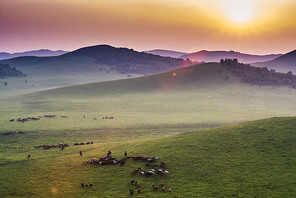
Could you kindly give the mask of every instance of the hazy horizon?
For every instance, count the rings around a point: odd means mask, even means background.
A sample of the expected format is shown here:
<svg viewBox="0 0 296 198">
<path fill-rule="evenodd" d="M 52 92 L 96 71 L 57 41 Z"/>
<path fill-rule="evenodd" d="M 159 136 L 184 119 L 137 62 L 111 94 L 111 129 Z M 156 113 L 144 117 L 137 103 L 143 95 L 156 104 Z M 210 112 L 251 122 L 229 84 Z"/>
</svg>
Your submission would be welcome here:
<svg viewBox="0 0 296 198">
<path fill-rule="evenodd" d="M 188 53 L 202 50 L 217 51 L 215 50 L 237 51 L 243 53 L 263 55 L 270 54 L 286 53 L 295 49 L 296 43 L 294 37 L 296 33 L 295 14 L 296 2 L 289 0 L 268 0 L 238 0 L 234 1 L 228 0 L 201 0 L 197 1 L 187 0 L 182 1 L 178 0 L 157 2 L 156 0 L 144 1 L 129 0 L 125 1 L 114 0 L 106 1 L 96 0 L 74 1 L 53 1 L 45 0 L 41 1 L 33 0 L 26 1 L 16 0 L 2 0 L 0 7 L 1 26 L 0 39 L 0 51 L 11 53 L 43 49 L 72 51 L 83 47 L 101 44 L 106 44 L 118 47 L 132 48 L 138 51 L 161 49 L 179 51 Z"/>
</svg>

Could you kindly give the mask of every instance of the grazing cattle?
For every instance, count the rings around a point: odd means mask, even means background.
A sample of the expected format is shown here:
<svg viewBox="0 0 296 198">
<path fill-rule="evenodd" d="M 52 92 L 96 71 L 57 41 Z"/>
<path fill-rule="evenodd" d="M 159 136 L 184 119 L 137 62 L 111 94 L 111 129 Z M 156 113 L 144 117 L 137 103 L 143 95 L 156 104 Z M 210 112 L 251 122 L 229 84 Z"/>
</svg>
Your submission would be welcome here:
<svg viewBox="0 0 296 198">
<path fill-rule="evenodd" d="M 49 118 L 55 118 L 57 116 L 55 115 L 44 115 L 44 117 Z"/>
<path fill-rule="evenodd" d="M 81 183 L 81 187 L 84 187 L 84 183 L 82 181 Z"/>
<path fill-rule="evenodd" d="M 91 141 L 91 144 L 93 144 L 93 141 Z"/>
<path fill-rule="evenodd" d="M 125 161 L 121 161 L 120 163 L 120 167 L 121 166 L 125 164 Z"/>
<path fill-rule="evenodd" d="M 143 157 L 142 160 L 145 161 L 150 162 L 154 162 L 156 159 L 156 157 L 148 156 L 147 157 Z"/>
<path fill-rule="evenodd" d="M 164 187 L 164 184 L 162 182 L 160 183 L 161 187 Z"/>
<path fill-rule="evenodd" d="M 170 189 L 168 189 L 168 191 L 170 194 L 172 190 Z"/>
<path fill-rule="evenodd" d="M 86 142 L 86 145 L 90 144 L 90 142 Z"/>
<path fill-rule="evenodd" d="M 85 184 L 85 187 L 88 187 L 88 184 Z"/>
<path fill-rule="evenodd" d="M 82 156 L 82 151 L 78 152 L 80 153 L 80 156 Z"/>
<path fill-rule="evenodd" d="M 32 155 L 28 154 L 27 158 L 30 158 L 31 156 Z"/>
<path fill-rule="evenodd" d="M 155 173 L 152 171 L 142 171 L 141 174 L 143 174 L 145 176 L 149 176 Z"/>
<path fill-rule="evenodd" d="M 131 180 L 131 182 L 129 183 L 134 184 L 135 182 L 135 180 Z"/>
<path fill-rule="evenodd" d="M 140 188 L 138 188 L 138 195 L 140 192 Z"/>
<path fill-rule="evenodd" d="M 16 120 L 12 119 L 11 118 L 10 122 L 14 122 Z"/>
<path fill-rule="evenodd" d="M 7 131 L 9 132 L 4 132 L 3 135 L 11 135 L 17 133 L 13 131 Z"/>
<path fill-rule="evenodd" d="M 142 160 L 143 158 L 144 157 L 137 156 L 135 157 L 131 157 L 132 159 L 136 161 L 137 160 Z"/>
<path fill-rule="evenodd" d="M 90 183 L 90 187 L 94 186 L 92 185 L 94 184 Z"/>
<path fill-rule="evenodd" d="M 158 166 L 157 164 L 145 164 L 145 167 L 149 167 L 154 168 Z"/>
<path fill-rule="evenodd" d="M 162 174 L 168 174 L 169 172 L 163 169 L 158 169 L 157 173 Z"/>
<path fill-rule="evenodd" d="M 132 196 L 134 192 L 132 189 L 129 189 L 130 195 Z"/>
<path fill-rule="evenodd" d="M 165 192 L 165 187 L 162 187 L 162 191 Z"/>
<path fill-rule="evenodd" d="M 114 164 L 114 160 L 106 160 L 104 161 L 100 161 L 99 164 L 102 165 L 107 165 Z"/>
<path fill-rule="evenodd" d="M 160 167 L 165 167 L 167 165 L 163 162 L 160 162 Z"/>
<path fill-rule="evenodd" d="M 79 145 L 79 143 L 74 143 L 74 145 Z"/>
<path fill-rule="evenodd" d="M 134 173 L 132 174 L 138 173 L 138 170 L 132 170 L 131 173 Z"/>
<path fill-rule="evenodd" d="M 158 186 L 157 186 L 153 184 L 152 187 L 155 189 L 153 190 L 158 190 Z"/>
</svg>

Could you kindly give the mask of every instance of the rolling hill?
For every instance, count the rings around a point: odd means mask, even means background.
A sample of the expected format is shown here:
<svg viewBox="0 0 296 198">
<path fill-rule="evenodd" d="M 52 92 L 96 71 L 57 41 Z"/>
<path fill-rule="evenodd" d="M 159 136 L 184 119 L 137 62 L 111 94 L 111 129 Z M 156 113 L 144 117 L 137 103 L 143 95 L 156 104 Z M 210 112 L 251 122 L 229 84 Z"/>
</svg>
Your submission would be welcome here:
<svg viewBox="0 0 296 198">
<path fill-rule="evenodd" d="M 266 67 L 270 69 L 275 69 L 276 71 L 283 72 L 287 73 L 287 72 L 291 71 L 294 73 L 296 73 L 296 50 L 294 50 L 275 59 L 270 61 L 253 63 L 251 64 L 260 67 Z"/>
<path fill-rule="evenodd" d="M 4 88 L 0 86 L 0 90 L 3 94 L 0 96 L 8 96 L 17 95 L 23 93 L 27 93 L 39 90 L 87 83 L 114 80 L 128 78 L 143 75 L 150 73 L 156 73 L 186 66 L 193 63 L 189 61 L 185 61 L 182 59 L 177 59 L 144 53 L 125 48 L 117 48 L 105 45 L 100 45 L 98 46 L 94 46 L 82 48 L 65 54 L 60 56 L 46 57 L 32 57 L 34 56 L 20 57 L 0 61 L 3 64 L 7 64 L 20 70 L 27 75 L 26 81 L 30 83 L 24 83 L 24 80 L 13 79 L 8 82 L 10 86 Z"/>
<path fill-rule="evenodd" d="M 296 91 L 289 87 L 261 86 L 241 82 L 241 80 L 224 66 L 218 63 L 209 63 L 207 64 L 197 65 L 162 73 L 129 79 L 87 84 L 56 89 L 24 95 L 20 97 L 10 98 L 1 102 L 0 107 L 7 117 L 0 120 L 0 124 L 4 124 L 10 119 L 16 117 L 27 117 L 33 114 L 39 114 L 46 111 L 48 114 L 65 115 L 70 115 L 73 117 L 68 119 L 69 125 L 66 125 L 67 128 L 88 128 L 92 129 L 99 125 L 107 127 L 117 127 L 148 126 L 152 124 L 160 127 L 183 125 L 188 127 L 199 128 L 211 126 L 218 126 L 233 123 L 266 118 L 273 116 L 291 116 L 295 115 L 295 101 Z M 80 121 L 82 114 L 89 118 L 101 118 L 105 116 L 113 116 L 118 118 L 111 122 L 104 122 L 103 120 L 95 121 L 87 119 L 84 123 Z M 58 122 L 47 125 L 48 129 L 63 126 L 63 120 L 58 120 Z M 16 111 L 11 111 L 14 106 L 18 107 L 22 115 L 17 115 Z M 27 125 L 20 125 L 24 127 Z M 38 124 L 36 130 L 38 130 Z"/>
<path fill-rule="evenodd" d="M 272 60 L 280 56 L 281 54 L 261 55 L 253 55 L 232 51 L 209 51 L 203 50 L 198 52 L 187 54 L 180 57 L 185 59 L 189 58 L 191 60 L 201 62 L 218 62 L 222 59 L 228 58 L 229 59 L 238 59 L 239 62 L 246 63 L 261 62 L 269 60 Z"/>
<path fill-rule="evenodd" d="M 207 63 L 141 77 L 112 81 L 71 86 L 2 99 L 0 99 L 0 169 L 1 173 L 0 184 L 0 197 L 36 197 L 129 197 L 129 189 L 137 190 L 136 186 L 131 184 L 132 179 L 140 183 L 141 194 L 134 193 L 133 197 L 249 197 L 292 197 L 296 192 L 294 187 L 295 169 L 295 118 L 274 118 L 245 123 L 243 122 L 272 117 L 295 116 L 296 108 L 296 90 L 281 86 L 260 86 L 244 83 L 226 67 L 218 63 Z M 109 165 L 103 166 L 83 163 L 83 160 L 105 157 L 108 150 L 112 150 L 112 156 L 120 159 L 124 157 L 124 151 L 128 151 L 128 156 L 155 156 L 161 158 L 155 164 L 166 162 L 167 175 L 157 174 L 147 177 L 140 174 L 131 174 L 131 170 L 141 167 L 145 170 L 149 170 L 142 161 L 126 160 L 124 165 Z M 71 145 L 67 148 L 39 149 L 33 147 L 36 145 L 52 145 L 65 142 Z M 152 184 L 159 185 L 164 182 L 165 192 L 153 189 Z M 37 117 L 41 119 L 21 122 L 16 119 Z M 2 135 L 10 131 L 27 132 L 22 134 Z M 74 143 L 89 142 L 91 140 L 93 144 L 74 146 Z M 92 183 L 93 187 L 81 187 L 81 182 Z M 171 187 L 172 193 L 167 192 Z M 83 155 L 78 154 L 82 151 Z"/>
<path fill-rule="evenodd" d="M 115 71 L 119 73 L 129 74 L 133 73 L 140 74 L 156 73 L 173 69 L 188 66 L 191 62 L 173 58 L 159 56 L 135 51 L 131 49 L 123 48 L 117 48 L 106 45 L 99 45 L 97 46 L 85 47 L 65 54 L 60 56 L 48 57 L 20 57 L 1 61 L 2 63 L 9 64 L 17 68 L 25 69 L 31 71 L 32 75 L 37 72 L 44 75 L 48 74 L 47 72 L 51 73 L 55 72 L 59 74 L 65 72 L 70 72 L 74 73 L 85 72 L 91 73 L 105 68 L 103 67 L 108 67 L 108 71 Z"/>
</svg>

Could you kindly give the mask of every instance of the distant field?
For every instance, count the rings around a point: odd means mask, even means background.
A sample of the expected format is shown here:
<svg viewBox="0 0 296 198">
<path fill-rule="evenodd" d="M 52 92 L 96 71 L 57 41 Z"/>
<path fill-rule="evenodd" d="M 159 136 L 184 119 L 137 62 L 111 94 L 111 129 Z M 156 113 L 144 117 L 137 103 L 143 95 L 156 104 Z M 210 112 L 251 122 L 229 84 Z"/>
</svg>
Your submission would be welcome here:
<svg viewBox="0 0 296 198">
<path fill-rule="evenodd" d="M 293 187 L 295 163 L 292 140 L 294 142 L 295 118 L 270 119 L 209 130 L 200 130 L 272 117 L 295 116 L 296 108 L 295 102 L 296 90 L 283 87 L 254 86 L 241 83 L 229 73 L 219 64 L 210 63 L 184 69 L 131 79 L 80 85 L 44 91 L 13 97 L 3 97 L 0 101 L 0 133 L 11 131 L 26 131 L 26 134 L 0 135 L 0 196 L 9 197 L 25 196 L 34 197 L 128 197 L 128 188 L 134 188 L 128 181 L 135 179 L 143 183 L 143 194 L 139 197 L 159 197 L 165 195 L 179 197 L 188 197 L 197 195 L 203 197 L 267 197 L 290 197 L 295 191 Z M 159 157 L 168 164 L 169 175 L 159 175 L 149 178 L 138 175 L 132 176 L 129 171 L 145 164 L 129 161 L 123 166 L 87 166 L 82 163 L 82 159 L 105 156 L 108 150 L 112 151 L 115 157 L 121 158 L 126 149 L 129 155 L 151 155 Z M 45 150 L 32 148 L 34 145 L 53 144 L 66 143 L 72 145 L 64 150 L 56 149 Z M 161 181 L 174 190 L 170 193 L 155 192 L 150 185 Z M 41 116 L 40 120 L 32 120 L 25 122 L 9 122 L 10 119 L 33 117 Z M 94 182 L 94 187 L 87 189 L 79 187 L 81 181 Z M 72 146 L 75 142 L 93 141 L 94 145 Z M 56 118 L 45 118 L 44 115 L 56 115 Z M 78 156 L 81 149 L 84 157 Z M 103 119 L 103 117 L 114 117 L 114 119 Z M 25 159 L 30 152 L 31 158 Z"/>
</svg>

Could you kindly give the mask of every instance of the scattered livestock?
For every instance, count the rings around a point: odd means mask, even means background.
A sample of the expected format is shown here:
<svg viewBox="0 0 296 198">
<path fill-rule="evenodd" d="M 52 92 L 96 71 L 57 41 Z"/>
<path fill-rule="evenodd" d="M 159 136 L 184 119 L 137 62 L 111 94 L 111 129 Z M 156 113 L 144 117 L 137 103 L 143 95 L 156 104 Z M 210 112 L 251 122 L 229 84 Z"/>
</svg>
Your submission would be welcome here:
<svg viewBox="0 0 296 198">
<path fill-rule="evenodd" d="M 160 167 L 165 167 L 167 165 L 163 162 L 160 162 Z"/>
<path fill-rule="evenodd" d="M 166 175 L 170 173 L 167 170 L 163 169 L 166 165 L 165 162 L 161 162 L 158 164 L 151 164 L 148 162 L 153 162 L 160 158 L 151 156 L 147 156 L 145 157 L 141 156 L 127 157 L 127 155 L 123 158 L 119 160 L 118 160 L 114 157 L 111 156 L 112 152 L 109 150 L 107 153 L 107 157 L 98 158 L 91 158 L 87 160 L 83 160 L 83 164 L 88 164 L 107 165 L 111 165 L 118 164 L 121 166 L 127 162 L 125 161 L 131 158 L 133 161 L 137 161 L 146 162 L 144 171 L 141 167 L 139 167 L 129 172 L 133 173 L 131 174 L 135 174 L 139 173 L 140 175 L 147 176 L 152 176 L 156 174 Z M 171 193 L 171 189 L 170 188 L 166 188 L 162 182 L 161 182 L 156 185 L 153 184 L 152 186 L 156 193 L 157 192 L 167 192 Z M 129 193 L 131 197 L 133 195 L 135 190 L 137 190 L 139 195 L 141 191 L 139 182 L 135 180 L 131 180 L 129 183 L 137 188 L 129 188 Z M 152 168 L 149 170 L 145 169 L 147 168 Z M 159 165 L 160 168 L 156 169 Z M 126 153 L 125 151 L 124 154 Z M 160 189 L 159 191 L 157 190 Z"/>
<path fill-rule="evenodd" d="M 44 117 L 49 118 L 55 118 L 57 116 L 55 115 L 44 115 Z"/>
<path fill-rule="evenodd" d="M 83 182 L 81 182 L 81 187 L 89 187 L 87 186 L 93 187 L 93 184 L 91 182 L 89 185 Z"/>
<path fill-rule="evenodd" d="M 46 149 L 57 148 L 61 148 L 62 149 L 69 146 L 69 144 L 64 143 L 66 144 L 60 143 L 56 145 L 44 145 L 34 146 L 35 149 L 40 148 Z"/>
<path fill-rule="evenodd" d="M 31 156 L 32 155 L 28 154 L 27 158 L 28 160 Z"/>
<path fill-rule="evenodd" d="M 22 122 L 24 122 L 22 123 L 32 120 L 36 120 L 34 121 L 39 120 L 40 120 L 40 117 L 29 117 L 25 118 L 19 118 L 15 121 Z M 12 122 L 15 120 L 13 119 L 9 120 Z"/>
<path fill-rule="evenodd" d="M 158 183 L 162 186 L 161 187 L 162 192 L 165 192 L 166 190 L 166 189 L 163 183 Z M 159 188 L 157 185 L 153 184 L 152 183 L 152 187 L 154 190 L 158 190 Z M 170 193 L 172 191 L 169 187 L 168 192 Z"/>
<path fill-rule="evenodd" d="M 157 164 L 145 164 L 145 167 L 152 168 L 154 168 L 158 166 Z"/>
<path fill-rule="evenodd" d="M 107 157 L 103 158 L 99 158 L 99 160 L 96 158 L 91 158 L 87 160 L 83 160 L 83 163 L 90 164 L 106 165 L 117 164 L 119 161 L 115 158 L 110 158 Z"/>
<path fill-rule="evenodd" d="M 130 189 L 129 190 L 131 196 L 132 196 L 134 192 L 134 190 Z"/>
<path fill-rule="evenodd" d="M 160 158 L 150 156 L 144 157 L 138 156 L 134 156 L 136 157 L 130 157 L 135 161 L 141 161 L 139 160 L 149 162 L 153 162 L 158 159 Z"/>
<path fill-rule="evenodd" d="M 158 186 L 157 186 L 153 184 L 152 185 L 152 186 L 154 190 L 158 190 Z"/>
<path fill-rule="evenodd" d="M 74 143 L 75 146 L 80 145 L 86 145 L 93 144 L 93 141 L 84 143 L 83 142 L 81 143 Z"/>
<path fill-rule="evenodd" d="M 11 119 L 8 121 L 12 122 L 16 122 L 14 121 L 20 122 L 24 122 L 22 123 L 32 120 L 36 120 L 34 121 L 39 120 L 40 120 L 41 116 L 37 116 L 39 117 L 31 117 L 23 118 Z M 54 118 L 57 116 L 55 115 L 45 115 L 42 117 L 47 118 Z M 64 116 L 62 115 L 59 117 L 64 118 L 68 118 L 68 116 Z"/>
<path fill-rule="evenodd" d="M 121 166 L 125 164 L 125 161 L 121 161 L 120 163 L 120 167 Z"/>
<path fill-rule="evenodd" d="M 24 131 L 17 131 L 19 132 L 12 131 L 8 131 L 1 134 L 4 135 L 9 135 L 20 134 L 24 134 L 28 132 Z"/>
<path fill-rule="evenodd" d="M 110 116 L 106 116 L 102 118 L 105 119 L 114 119 L 114 117 L 112 116 L 108 117 Z"/>
<path fill-rule="evenodd" d="M 5 135 L 9 135 L 16 134 L 16 132 L 14 131 L 8 131 L 1 134 Z"/>
</svg>

